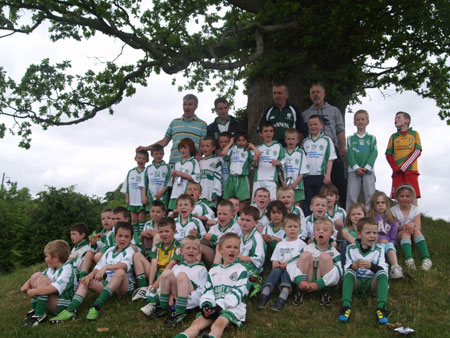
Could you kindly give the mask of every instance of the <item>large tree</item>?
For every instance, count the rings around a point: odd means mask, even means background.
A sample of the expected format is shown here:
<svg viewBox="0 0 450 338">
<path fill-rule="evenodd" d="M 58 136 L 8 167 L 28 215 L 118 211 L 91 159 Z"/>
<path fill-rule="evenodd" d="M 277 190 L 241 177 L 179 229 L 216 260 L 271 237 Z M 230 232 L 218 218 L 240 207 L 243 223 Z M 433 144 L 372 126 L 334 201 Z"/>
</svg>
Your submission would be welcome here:
<svg viewBox="0 0 450 338">
<path fill-rule="evenodd" d="M 247 111 L 249 130 L 253 131 L 262 111 L 271 101 L 270 91 L 273 82 L 285 82 L 290 87 L 292 101 L 304 109 L 309 105 L 308 90 L 311 82 L 320 81 L 326 86 L 328 99 L 344 112 L 347 105 L 365 94 L 365 89 L 394 87 L 397 91 L 412 90 L 422 96 L 434 99 L 440 108 L 440 118 L 450 120 L 450 92 L 448 55 L 450 43 L 450 1 L 410 0 L 393 1 L 339 0 L 335 1 L 319 0 L 233 0 L 225 1 L 203 0 L 155 0 L 151 2 L 139 0 L 0 0 L 0 27 L 4 37 L 14 34 L 32 34 L 40 25 L 47 24 L 50 40 L 72 39 L 78 41 L 100 34 L 122 41 L 124 47 L 140 51 L 140 56 L 126 64 L 110 62 L 100 71 L 87 70 L 83 75 L 69 75 L 70 60 L 54 65 L 47 59 L 36 65 L 30 65 L 20 81 L 13 82 L 0 67 L 0 115 L 12 117 L 17 132 L 22 136 L 21 146 L 29 147 L 31 124 L 38 124 L 45 128 L 54 125 L 71 125 L 93 118 L 99 111 L 110 110 L 126 96 L 134 95 L 136 84 L 145 85 L 151 74 L 163 72 L 170 74 L 182 73 L 188 81 L 184 88 L 196 88 L 200 90 L 206 86 L 215 86 L 223 93 L 232 94 L 237 80 L 244 80 L 248 97 Z M 6 128 L 5 124 L 0 124 L 0 137 L 4 136 Z"/>
</svg>

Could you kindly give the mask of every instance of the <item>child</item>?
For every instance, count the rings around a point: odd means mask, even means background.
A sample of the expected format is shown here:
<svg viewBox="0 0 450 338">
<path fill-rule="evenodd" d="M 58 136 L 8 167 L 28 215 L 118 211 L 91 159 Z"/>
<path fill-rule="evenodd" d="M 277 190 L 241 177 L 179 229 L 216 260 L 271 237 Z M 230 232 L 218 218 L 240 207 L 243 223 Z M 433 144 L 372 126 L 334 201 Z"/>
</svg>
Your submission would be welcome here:
<svg viewBox="0 0 450 338">
<path fill-rule="evenodd" d="M 265 226 L 269 224 L 269 220 L 266 214 L 266 210 L 267 206 L 270 201 L 270 192 L 265 188 L 260 188 L 255 191 L 253 198 L 254 204 L 254 206 L 258 209 L 259 213 L 259 218 L 257 228 L 260 233 L 263 231 Z"/>
<path fill-rule="evenodd" d="M 422 149 L 420 138 L 418 132 L 409 127 L 411 120 L 411 116 L 405 112 L 397 112 L 395 118 L 395 127 L 399 130 L 390 137 L 386 152 L 386 158 L 393 171 L 392 178 L 392 187 L 391 198 L 394 198 L 396 190 L 399 186 L 406 183 L 411 185 L 415 192 L 416 198 L 420 198 L 421 196 L 419 188 L 418 179 L 419 174 L 418 169 L 417 158 L 421 155 Z"/>
<path fill-rule="evenodd" d="M 207 221 L 212 219 L 216 216 L 213 211 L 209 206 L 199 199 L 202 193 L 202 187 L 199 183 L 193 182 L 189 182 L 187 186 L 186 194 L 192 196 L 194 203 L 194 210 L 192 211 L 192 215 L 203 222 L 205 225 Z"/>
<path fill-rule="evenodd" d="M 178 149 L 181 156 L 181 160 L 175 163 L 174 170 L 170 171 L 173 178 L 173 186 L 169 204 L 169 209 L 173 211 L 176 207 L 176 198 L 181 194 L 185 193 L 188 181 L 192 181 L 199 182 L 200 178 L 200 169 L 199 164 L 194 157 L 196 154 L 196 150 L 194 142 L 189 138 L 183 138 L 178 145 Z"/>
<path fill-rule="evenodd" d="M 404 277 L 401 267 L 399 266 L 395 247 L 397 243 L 398 224 L 390 209 L 390 201 L 384 192 L 376 191 L 370 200 L 370 207 L 368 215 L 376 221 L 378 225 L 378 245 L 383 248 L 390 264 L 391 265 L 390 278 L 395 279 Z"/>
<path fill-rule="evenodd" d="M 313 241 L 314 233 L 314 225 L 316 220 L 320 218 L 325 217 L 327 209 L 327 201 L 325 197 L 317 195 L 312 198 L 311 202 L 310 209 L 312 213 L 307 217 L 302 220 L 304 220 L 301 227 L 301 234 L 300 236 L 305 242 L 310 243 Z M 333 235 L 335 232 L 333 229 Z"/>
<path fill-rule="evenodd" d="M 293 213 L 288 213 L 285 218 L 285 222 L 283 227 L 286 237 L 280 242 L 276 246 L 271 258 L 272 264 L 272 270 L 270 273 L 263 286 L 262 291 L 258 300 L 258 307 L 263 309 L 269 300 L 274 287 L 279 283 L 281 291 L 279 296 L 273 305 L 272 310 L 277 311 L 281 311 L 284 307 L 287 299 L 291 291 L 291 280 L 287 271 L 286 270 L 286 266 L 291 258 L 299 255 L 300 251 L 307 245 L 298 237 L 300 229 L 300 224 L 298 216 Z"/>
<path fill-rule="evenodd" d="M 171 174 L 171 167 L 163 161 L 164 153 L 164 148 L 159 144 L 154 144 L 151 149 L 151 155 L 153 159 L 152 163 L 145 168 L 143 180 L 139 182 L 143 203 L 146 207 L 146 211 L 150 211 L 150 206 L 154 200 L 161 200 L 166 208 L 168 205 L 168 191 Z"/>
<path fill-rule="evenodd" d="M 259 126 L 260 134 L 264 143 L 256 148 L 262 153 L 259 157 L 256 153 L 252 165 L 257 168 L 254 176 L 253 195 L 259 187 L 264 187 L 269 190 L 271 199 L 275 199 L 276 195 L 277 181 L 278 179 L 277 166 L 281 166 L 281 161 L 284 157 L 284 148 L 280 143 L 273 141 L 274 129 L 272 122 L 263 121 Z"/>
<path fill-rule="evenodd" d="M 179 215 L 175 220 L 176 226 L 176 232 L 175 239 L 179 242 L 188 235 L 194 235 L 200 239 L 206 232 L 204 227 L 201 221 L 191 215 L 194 208 L 194 201 L 191 195 L 185 194 L 181 194 L 177 199 L 177 208 Z"/>
<path fill-rule="evenodd" d="M 254 157 L 254 154 L 259 152 L 253 144 L 249 142 L 248 135 L 244 132 L 237 132 L 235 136 L 231 138 L 227 146 L 223 149 L 222 154 L 229 169 L 229 175 L 224 187 L 224 198 L 226 199 L 231 196 L 236 196 L 242 204 L 243 203 L 250 199 L 250 186 L 249 179 L 250 167 Z"/>
<path fill-rule="evenodd" d="M 32 309 L 26 314 L 24 328 L 37 326 L 44 322 L 48 317 L 49 311 L 57 313 L 66 308 L 74 293 L 74 285 L 76 281 L 76 276 L 72 265 L 66 260 L 69 258 L 70 250 L 68 243 L 62 240 L 55 240 L 48 243 L 44 249 L 45 258 L 48 268 L 43 272 L 36 272 L 23 285 L 20 290 L 31 298 Z"/>
<path fill-rule="evenodd" d="M 156 244 L 160 242 L 159 236 L 157 230 L 157 225 L 165 215 L 166 210 L 164 203 L 160 200 L 155 200 L 151 203 L 150 210 L 150 220 L 145 223 L 143 231 L 141 233 L 141 239 L 144 248 L 144 252 L 148 255 L 149 254 L 148 250 L 154 251 L 156 248 Z"/>
<path fill-rule="evenodd" d="M 109 298 L 115 294 L 120 296 L 130 292 L 134 289 L 134 277 L 132 265 L 132 259 L 134 251 L 130 244 L 133 237 L 133 228 L 131 224 L 127 222 L 120 222 L 116 224 L 115 235 L 116 245 L 108 249 L 94 268 L 92 272 L 81 280 L 80 284 L 68 307 L 51 320 L 52 324 L 76 318 L 76 312 L 86 296 L 89 289 L 99 294 L 98 297 L 90 308 L 86 318 L 89 320 L 94 320 L 98 318 L 100 309 Z M 106 274 L 106 280 L 103 279 Z"/>
<path fill-rule="evenodd" d="M 241 209 L 241 207 L 245 207 L 246 205 L 242 203 L 240 203 L 240 200 L 235 196 L 231 196 L 226 199 L 233 204 L 233 221 L 236 222 L 237 222 L 239 218 L 239 214 Z"/>
<path fill-rule="evenodd" d="M 414 204 L 416 200 L 414 187 L 408 184 L 403 184 L 398 187 L 395 193 L 398 204 L 394 206 L 391 210 L 393 214 L 398 220 L 400 224 L 398 237 L 400 238 L 400 244 L 406 260 L 405 263 L 408 268 L 415 269 L 415 262 L 412 256 L 411 238 L 413 238 L 416 246 L 420 253 L 423 259 L 422 266 L 422 270 L 428 271 L 432 268 L 432 263 L 426 241 L 421 231 L 421 214 L 417 206 Z"/>
<path fill-rule="evenodd" d="M 106 237 L 113 227 L 112 220 L 112 209 L 106 208 L 101 211 L 101 219 L 102 229 L 100 233 L 94 233 L 90 235 L 89 242 L 91 250 L 90 252 L 94 253 L 101 252 L 103 247 L 106 242 Z M 89 253 L 86 254 L 89 255 Z"/>
<path fill-rule="evenodd" d="M 331 178 L 330 178 L 333 161 L 337 158 L 332 140 L 322 132 L 323 126 L 323 118 L 318 115 L 311 115 L 308 120 L 308 127 L 310 134 L 303 140 L 301 148 L 305 151 L 309 167 L 309 171 L 308 175 L 304 177 L 305 196 L 304 207 L 304 211 L 306 216 L 310 214 L 310 205 L 312 197 L 320 193 L 320 190 L 323 184 L 331 183 Z"/>
<path fill-rule="evenodd" d="M 197 261 L 200 253 L 200 241 L 196 236 L 188 235 L 181 242 L 181 253 L 183 257 L 183 261 L 174 266 L 172 270 L 167 269 L 161 274 L 159 290 L 159 294 L 160 305 L 154 309 L 154 305 L 150 303 L 141 310 L 151 319 L 161 317 L 169 314 L 166 320 L 166 325 L 171 327 L 175 326 L 183 320 L 187 316 L 186 309 L 192 309 L 198 307 L 200 298 L 204 291 L 207 281 L 208 273 L 203 263 Z M 174 305 L 176 299 L 175 311 L 169 313 L 169 307 Z"/>
<path fill-rule="evenodd" d="M 308 173 L 308 162 L 306 158 L 306 155 L 302 149 L 298 148 L 299 136 L 298 129 L 290 128 L 285 131 L 285 141 L 286 145 L 285 152 L 285 156 L 282 162 L 283 166 L 283 175 L 280 175 L 280 181 L 283 187 L 288 187 L 294 189 L 295 202 L 298 206 L 305 199 L 305 195 L 303 179 L 304 175 Z"/>
<path fill-rule="evenodd" d="M 69 260 L 73 266 L 76 273 L 78 279 L 81 277 L 79 276 L 84 258 L 86 254 L 90 251 L 90 247 L 87 239 L 89 232 L 88 226 L 84 223 L 76 223 L 70 227 L 70 236 L 71 240 L 74 245 L 73 249 L 70 253 Z"/>
<path fill-rule="evenodd" d="M 287 187 L 280 187 L 278 190 L 277 195 L 277 199 L 283 202 L 285 205 L 288 212 L 295 213 L 299 217 L 300 221 L 304 219 L 304 214 L 301 208 L 296 205 L 295 204 L 295 192 L 293 188 L 289 187 L 285 186 Z"/>
<path fill-rule="evenodd" d="M 223 259 L 223 264 L 215 266 L 209 271 L 205 292 L 200 299 L 201 314 L 194 321 L 188 329 L 181 333 L 175 336 L 176 338 L 197 337 L 203 329 L 211 327 L 209 336 L 217 337 L 221 337 L 226 327 L 232 323 L 239 327 L 245 322 L 246 306 L 244 299 L 248 292 L 248 273 L 244 266 L 235 260 L 239 257 L 240 239 L 239 235 L 232 233 L 226 233 L 219 239 L 218 250 Z"/>
<path fill-rule="evenodd" d="M 199 163 L 200 167 L 200 183 L 202 187 L 202 191 L 201 200 L 211 208 L 215 208 L 219 198 L 222 196 L 221 169 L 221 162 L 218 156 L 214 155 L 215 145 L 216 141 L 214 137 L 210 136 L 207 136 L 200 141 L 200 150 L 203 156 Z"/>
<path fill-rule="evenodd" d="M 342 307 L 338 320 L 345 323 L 348 322 L 351 315 L 352 295 L 354 288 L 358 294 L 376 293 L 377 299 L 377 308 L 375 312 L 376 322 L 383 325 L 388 323 L 387 313 L 386 309 L 388 289 L 388 268 L 384 256 L 384 250 L 377 244 L 378 224 L 371 218 L 362 218 L 357 225 L 357 232 L 358 240 L 353 244 L 348 246 L 346 250 L 346 262 L 344 270 L 345 272 L 343 284 L 342 299 Z"/>
<path fill-rule="evenodd" d="M 298 305 L 302 304 L 305 293 L 309 292 L 322 291 L 320 304 L 326 306 L 331 305 L 331 298 L 330 287 L 337 285 L 340 281 L 342 274 L 342 270 L 339 253 L 333 245 L 333 241 L 332 237 L 333 231 L 333 224 L 328 218 L 322 217 L 315 220 L 314 225 L 314 240 L 300 251 L 300 255 L 291 259 L 286 268 L 292 281 L 299 287 L 294 296 L 294 305 Z"/>
<path fill-rule="evenodd" d="M 324 216 L 328 218 L 333 222 L 338 237 L 333 238 L 335 239 L 341 239 L 342 237 L 341 233 L 344 226 L 345 221 L 346 217 L 346 211 L 338 205 L 339 199 L 339 193 L 337 187 L 330 183 L 328 184 L 324 184 L 320 191 L 320 195 L 325 197 L 327 201 L 327 212 Z"/>
<path fill-rule="evenodd" d="M 229 173 L 229 168 L 225 161 L 225 156 L 221 154 L 223 153 L 223 149 L 230 143 L 231 135 L 229 132 L 224 132 L 220 133 L 218 138 L 218 142 L 217 142 L 219 147 L 216 151 L 216 155 L 219 156 L 221 163 L 222 185 L 222 195 L 223 197 L 226 181 L 228 179 Z"/>
<path fill-rule="evenodd" d="M 278 242 L 279 242 L 285 237 L 285 233 L 283 229 L 284 219 L 288 212 L 285 206 L 281 201 L 276 200 L 269 203 L 267 209 L 267 214 L 270 221 L 268 225 L 264 229 L 262 233 L 263 238 L 268 246 L 267 257 L 269 257 L 273 251 Z"/>
<path fill-rule="evenodd" d="M 358 198 L 363 187 L 366 208 L 368 208 L 370 198 L 375 191 L 375 181 L 374 164 L 378 154 L 376 137 L 367 133 L 366 128 L 369 123 L 369 116 L 367 111 L 363 110 L 358 110 L 354 116 L 354 124 L 357 128 L 357 132 L 347 138 L 347 159 L 349 164 L 348 169 L 348 174 L 347 197 L 346 206 L 348 207 L 352 204 L 358 202 Z"/>
<path fill-rule="evenodd" d="M 343 241 L 341 245 L 341 252 L 344 253 L 341 257 L 342 266 L 344 267 L 346 259 L 345 255 L 346 247 L 350 244 L 354 244 L 357 237 L 357 224 L 361 218 L 367 217 L 367 212 L 364 205 L 360 203 L 354 203 L 349 207 L 347 215 L 345 226 L 342 232 Z"/>
<path fill-rule="evenodd" d="M 136 154 L 135 158 L 137 166 L 129 171 L 123 184 L 122 185 L 121 192 L 126 194 L 126 203 L 131 214 L 131 222 L 135 233 L 139 234 L 145 223 L 145 209 L 139 184 L 144 180 L 144 175 L 145 165 L 149 159 L 148 152 L 145 150 L 139 150 Z"/>
</svg>

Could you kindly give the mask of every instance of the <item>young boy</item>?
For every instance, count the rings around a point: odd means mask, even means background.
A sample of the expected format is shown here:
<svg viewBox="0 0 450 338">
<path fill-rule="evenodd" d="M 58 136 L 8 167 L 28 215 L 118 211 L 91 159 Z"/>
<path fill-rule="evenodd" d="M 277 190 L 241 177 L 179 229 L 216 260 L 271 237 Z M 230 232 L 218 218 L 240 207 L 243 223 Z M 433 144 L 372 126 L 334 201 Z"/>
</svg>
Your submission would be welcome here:
<svg viewBox="0 0 450 338">
<path fill-rule="evenodd" d="M 121 192 L 126 194 L 126 203 L 131 214 L 131 221 L 134 229 L 134 233 L 140 234 L 141 231 L 145 223 L 145 209 L 139 184 L 143 180 L 144 176 L 145 165 L 149 159 L 148 152 L 145 150 L 141 150 L 136 153 L 135 159 L 138 166 L 129 171 L 123 184 L 122 185 Z"/>
<path fill-rule="evenodd" d="M 143 231 L 141 233 L 141 240 L 143 244 L 145 254 L 148 256 L 150 248 L 153 252 L 156 248 L 156 244 L 160 242 L 159 236 L 157 232 L 157 225 L 164 216 L 165 216 L 166 210 L 164 203 L 160 200 L 155 200 L 151 203 L 150 210 L 150 220 L 145 223 Z"/>
<path fill-rule="evenodd" d="M 131 224 L 127 222 L 119 222 L 116 226 L 115 233 L 116 245 L 108 249 L 94 268 L 92 272 L 81 280 L 80 284 L 68 307 L 51 320 L 52 324 L 76 318 L 76 312 L 86 296 L 89 289 L 99 294 L 99 295 L 91 307 L 86 317 L 89 320 L 94 320 L 98 318 L 100 309 L 109 298 L 115 294 L 120 296 L 132 291 L 134 288 L 134 277 L 132 265 L 132 258 L 134 251 L 130 244 L 133 237 L 133 228 Z M 103 279 L 106 274 L 106 280 Z"/>
<path fill-rule="evenodd" d="M 295 192 L 293 188 L 286 186 L 279 188 L 277 194 L 277 199 L 285 204 L 286 208 L 288 212 L 294 213 L 299 217 L 300 221 L 304 219 L 304 214 L 301 208 L 295 204 Z"/>
<path fill-rule="evenodd" d="M 331 172 L 333 161 L 337 158 L 332 139 L 322 133 L 323 125 L 323 118 L 318 115 L 311 115 L 308 121 L 309 136 L 303 140 L 301 148 L 305 151 L 309 167 L 309 171 L 308 175 L 304 177 L 305 196 L 304 207 L 304 212 L 307 217 L 310 213 L 310 205 L 312 197 L 318 194 L 323 184 L 331 183 Z"/>
<path fill-rule="evenodd" d="M 57 313 L 67 307 L 74 294 L 74 287 L 76 280 L 75 272 L 72 265 L 66 260 L 69 258 L 70 250 L 68 243 L 62 240 L 56 240 L 48 243 L 44 248 L 45 258 L 48 268 L 43 272 L 35 272 L 25 283 L 20 290 L 31 298 L 32 309 L 26 314 L 24 328 L 37 326 L 47 320 L 49 311 Z"/>
<path fill-rule="evenodd" d="M 314 225 L 316 220 L 320 218 L 325 217 L 327 210 L 327 201 L 325 197 L 317 195 L 312 198 L 310 209 L 312 213 L 308 217 L 304 218 L 302 224 L 301 229 L 301 233 L 300 237 L 309 244 L 313 241 L 314 233 Z M 334 229 L 333 232 L 334 234 Z"/>
<path fill-rule="evenodd" d="M 234 233 L 227 233 L 222 236 L 219 241 L 218 250 L 223 259 L 223 264 L 215 266 L 209 271 L 205 292 L 200 299 L 201 314 L 194 321 L 188 329 L 181 333 L 175 336 L 176 338 L 197 337 L 203 329 L 210 327 L 209 337 L 221 337 L 226 327 L 232 323 L 240 327 L 245 320 L 246 310 L 244 299 L 248 292 L 248 273 L 244 266 L 235 260 L 239 257 L 240 241 L 240 236 Z"/>
<path fill-rule="evenodd" d="M 181 194 L 177 199 L 177 208 L 179 215 L 175 218 L 176 228 L 176 232 L 175 239 L 179 242 L 188 235 L 193 235 L 200 239 L 206 232 L 202 222 L 198 219 L 192 216 L 192 212 L 194 208 L 194 201 L 191 195 L 185 194 Z"/>
<path fill-rule="evenodd" d="M 376 322 L 382 325 L 388 323 L 387 313 L 386 309 L 388 289 L 388 267 L 385 261 L 384 249 L 377 244 L 378 224 L 371 218 L 362 218 L 357 224 L 357 233 L 358 239 L 355 243 L 348 246 L 346 250 L 346 262 L 344 270 L 345 272 L 343 284 L 342 306 L 340 314 L 338 318 L 340 322 L 348 322 L 351 315 L 352 295 L 354 288 L 358 294 L 363 294 L 376 293 L 377 299 L 377 308 L 375 311 Z"/>
<path fill-rule="evenodd" d="M 231 135 L 229 132 L 223 132 L 219 134 L 218 141 L 218 149 L 216 149 L 216 155 L 220 157 L 219 158 L 221 162 L 222 184 L 222 195 L 223 197 L 226 181 L 228 179 L 229 173 L 229 168 L 225 161 L 225 156 L 222 155 L 223 151 L 224 148 L 230 143 Z"/>
<path fill-rule="evenodd" d="M 302 149 L 298 148 L 299 136 L 298 129 L 290 128 L 285 131 L 285 141 L 286 145 L 285 152 L 285 156 L 282 162 L 283 166 L 283 175 L 279 176 L 282 186 L 294 189 L 295 198 L 295 202 L 298 206 L 305 199 L 305 195 L 303 179 L 304 175 L 309 173 L 306 155 Z"/>
<path fill-rule="evenodd" d="M 341 208 L 338 204 L 340 199 L 338 190 L 336 186 L 330 183 L 328 184 L 324 184 L 321 189 L 320 195 L 326 198 L 327 202 L 327 211 L 325 217 L 329 218 L 333 223 L 335 230 L 335 236 L 333 236 L 333 239 L 341 241 L 342 237 L 342 232 L 347 215 L 345 209 Z"/>
<path fill-rule="evenodd" d="M 347 209 L 353 204 L 358 202 L 358 197 L 363 186 L 366 209 L 368 209 L 370 198 L 375 191 L 375 183 L 374 164 L 378 154 L 376 137 L 367 133 L 366 128 L 369 123 L 369 116 L 367 111 L 363 110 L 358 110 L 354 116 L 354 124 L 358 131 L 347 138 L 347 159 L 349 164 L 348 171 L 347 199 L 346 203 Z"/>
<path fill-rule="evenodd" d="M 161 317 L 169 314 L 165 322 L 167 326 L 175 326 L 183 320 L 187 316 L 186 310 L 198 307 L 200 298 L 204 291 L 207 281 L 208 273 L 203 263 L 198 261 L 198 257 L 200 253 L 200 241 L 196 236 L 188 235 L 181 242 L 181 253 L 183 256 L 183 261 L 174 266 L 172 270 L 167 269 L 161 274 L 159 292 L 160 305 L 153 310 L 154 305 L 151 303 L 144 307 L 142 311 L 149 314 L 149 319 Z M 169 307 L 174 305 L 176 299 L 175 311 L 169 313 Z"/>
<path fill-rule="evenodd" d="M 74 245 L 73 249 L 70 253 L 69 260 L 73 266 L 75 270 L 78 280 L 81 277 L 79 276 L 84 258 L 86 254 L 90 251 L 90 246 L 87 240 L 89 233 L 88 226 L 84 223 L 76 223 L 71 226 L 70 231 L 70 236 L 71 240 Z"/>
<path fill-rule="evenodd" d="M 187 186 L 186 194 L 192 196 L 194 203 L 194 210 L 192 211 L 192 215 L 203 222 L 205 225 L 207 221 L 212 219 L 216 216 L 213 211 L 209 206 L 199 199 L 202 193 L 202 187 L 199 183 L 195 182 L 189 182 Z"/>
<path fill-rule="evenodd" d="M 332 244 L 333 224 L 328 218 L 323 217 L 316 220 L 314 224 L 314 240 L 300 251 L 300 255 L 291 259 L 286 268 L 292 281 L 299 287 L 294 296 L 294 305 L 298 305 L 302 304 L 305 293 L 310 292 L 321 291 L 321 299 L 320 304 L 326 306 L 331 305 L 331 298 L 330 287 L 337 285 L 340 281 L 342 274 L 342 269 L 340 259 L 340 254 Z"/>
<path fill-rule="evenodd" d="M 259 212 L 259 216 L 257 228 L 260 233 L 263 231 L 265 226 L 269 224 L 269 220 L 266 214 L 266 210 L 267 206 L 270 201 L 270 192 L 265 188 L 260 188 L 255 191 L 253 198 L 254 203 Z"/>
<path fill-rule="evenodd" d="M 215 208 L 218 201 L 222 194 L 221 167 L 221 162 L 218 156 L 214 155 L 215 145 L 216 141 L 214 137 L 210 136 L 207 136 L 200 141 L 200 151 L 204 157 L 199 161 L 200 169 L 200 183 L 202 187 L 202 191 L 201 200 L 211 208 Z"/>
<path fill-rule="evenodd" d="M 253 193 L 260 187 L 264 187 L 269 190 L 271 199 L 274 200 L 276 197 L 276 192 L 278 176 L 277 171 L 277 166 L 281 166 L 281 161 L 284 157 L 284 148 L 280 143 L 273 141 L 274 131 L 273 123 L 265 121 L 259 126 L 260 134 L 264 143 L 256 148 L 261 152 L 261 156 L 255 155 L 252 165 L 257 168 L 254 176 Z"/>
<path fill-rule="evenodd" d="M 281 311 L 284 307 L 292 288 L 291 285 L 291 281 L 288 273 L 286 270 L 286 266 L 291 258 L 299 255 L 300 251 L 306 246 L 306 243 L 298 237 L 300 229 L 300 222 L 298 216 L 292 212 L 286 215 L 283 229 L 287 237 L 277 244 L 271 258 L 272 264 L 272 270 L 263 285 L 261 293 L 258 302 L 258 308 L 264 308 L 269 300 L 274 287 L 279 283 L 281 291 L 279 296 L 273 305 L 272 310 L 277 311 Z"/>
<path fill-rule="evenodd" d="M 414 188 L 417 198 L 421 198 L 418 180 L 419 173 L 418 170 L 417 158 L 421 155 L 422 149 L 420 138 L 418 132 L 410 128 L 411 116 L 405 112 L 398 112 L 395 117 L 395 127 L 399 130 L 390 137 L 386 152 L 386 158 L 393 171 L 392 178 L 392 187 L 391 198 L 395 198 L 395 194 L 397 187 L 405 183 L 409 184 Z"/>
<path fill-rule="evenodd" d="M 146 207 L 146 211 L 150 211 L 150 206 L 154 200 L 158 200 L 162 201 L 167 209 L 169 196 L 168 191 L 171 174 L 171 167 L 163 161 L 164 153 L 164 148 L 158 144 L 154 144 L 151 149 L 151 155 L 153 159 L 152 163 L 145 168 L 143 179 L 139 183 L 143 203 Z"/>
</svg>

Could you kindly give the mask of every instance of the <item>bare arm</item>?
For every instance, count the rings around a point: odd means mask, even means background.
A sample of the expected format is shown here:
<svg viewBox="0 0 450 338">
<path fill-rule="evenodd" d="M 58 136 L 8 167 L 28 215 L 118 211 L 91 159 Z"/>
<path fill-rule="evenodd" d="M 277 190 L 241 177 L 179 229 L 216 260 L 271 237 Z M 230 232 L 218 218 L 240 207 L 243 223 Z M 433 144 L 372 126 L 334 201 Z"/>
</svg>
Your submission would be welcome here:
<svg viewBox="0 0 450 338">
<path fill-rule="evenodd" d="M 232 137 L 231 139 L 230 137 L 230 142 L 225 146 L 221 153 L 221 156 L 227 156 L 229 150 L 234 143 L 234 137 Z"/>
<path fill-rule="evenodd" d="M 33 289 L 29 289 L 26 294 L 30 297 L 45 295 L 48 295 L 58 293 L 58 291 L 53 285 L 49 284 L 38 288 Z"/>
<path fill-rule="evenodd" d="M 331 172 L 332 168 L 333 160 L 329 160 L 328 162 L 327 160 L 327 168 L 325 176 L 323 181 L 325 185 L 331 182 Z"/>
<path fill-rule="evenodd" d="M 170 137 L 164 136 L 162 139 L 156 142 L 155 143 L 148 146 L 138 146 L 136 149 L 136 151 L 145 150 L 151 150 L 152 146 L 156 144 L 158 144 L 164 147 L 167 146 L 171 139 Z"/>
<path fill-rule="evenodd" d="M 340 146 L 339 150 L 339 154 L 341 157 L 345 157 L 347 153 L 346 148 L 346 144 L 345 133 L 343 132 L 339 133 L 337 135 L 339 142 Z"/>
</svg>

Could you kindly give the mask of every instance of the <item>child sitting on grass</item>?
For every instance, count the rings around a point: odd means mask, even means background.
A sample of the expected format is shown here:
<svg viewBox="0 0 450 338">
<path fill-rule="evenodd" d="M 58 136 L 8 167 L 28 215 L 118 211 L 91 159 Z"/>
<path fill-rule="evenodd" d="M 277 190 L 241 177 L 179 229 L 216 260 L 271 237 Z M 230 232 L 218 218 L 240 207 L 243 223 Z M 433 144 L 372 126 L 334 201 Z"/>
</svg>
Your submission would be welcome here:
<svg viewBox="0 0 450 338">
<path fill-rule="evenodd" d="M 89 233 L 88 226 L 84 223 L 76 223 L 71 226 L 70 231 L 70 236 L 71 240 L 74 245 L 69 257 L 69 260 L 73 266 L 77 275 L 77 279 L 79 280 L 80 276 L 79 276 L 84 258 L 86 254 L 90 251 L 90 246 L 87 240 Z"/>
<path fill-rule="evenodd" d="M 352 203 L 349 207 L 346 219 L 345 227 L 342 231 L 343 242 L 342 243 L 340 252 L 342 252 L 341 258 L 342 266 L 345 267 L 345 252 L 347 246 L 354 243 L 357 238 L 357 224 L 361 218 L 367 217 L 367 212 L 364 205 L 360 203 Z"/>
<path fill-rule="evenodd" d="M 276 200 L 269 203 L 267 209 L 267 214 L 270 221 L 268 225 L 264 229 L 262 233 L 263 238 L 267 245 L 267 257 L 272 254 L 273 251 L 278 242 L 279 242 L 284 238 L 285 234 L 283 227 L 284 218 L 288 212 L 285 206 L 281 201 Z"/>
<path fill-rule="evenodd" d="M 267 206 L 270 201 L 270 191 L 265 188 L 260 188 L 255 191 L 253 198 L 254 206 L 258 209 L 259 213 L 258 225 L 257 227 L 259 232 L 262 233 L 262 230 L 263 232 L 265 226 L 269 224 L 269 220 L 266 214 L 266 210 Z"/>
</svg>

